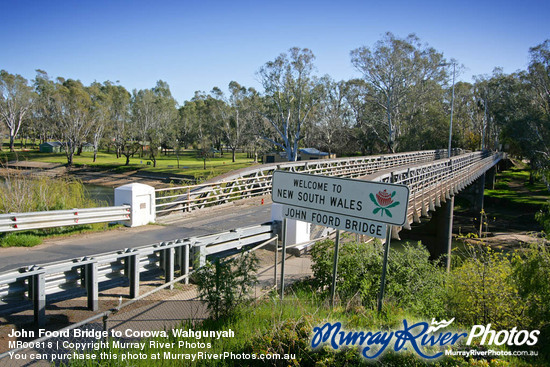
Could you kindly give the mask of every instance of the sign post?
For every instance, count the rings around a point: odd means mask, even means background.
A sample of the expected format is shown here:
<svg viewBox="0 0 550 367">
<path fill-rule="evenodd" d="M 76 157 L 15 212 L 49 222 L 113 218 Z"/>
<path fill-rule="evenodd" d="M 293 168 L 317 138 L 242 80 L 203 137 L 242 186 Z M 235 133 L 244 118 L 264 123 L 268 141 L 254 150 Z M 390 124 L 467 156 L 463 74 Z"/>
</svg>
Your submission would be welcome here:
<svg viewBox="0 0 550 367">
<path fill-rule="evenodd" d="M 333 266 L 333 275 L 331 291 L 331 298 L 330 303 L 331 309 L 334 305 L 335 293 L 336 287 L 337 271 L 338 259 L 338 255 L 340 240 L 340 231 L 338 228 L 336 231 L 336 237 L 334 253 Z"/>
<path fill-rule="evenodd" d="M 386 241 L 384 249 L 384 253 L 383 264 L 381 279 L 377 311 L 381 313 L 383 303 L 383 299 L 385 290 L 385 281 L 387 269 L 387 265 L 389 253 L 391 238 L 392 226 L 388 224 L 387 228 Z"/>
<path fill-rule="evenodd" d="M 282 239 L 282 250 L 281 271 L 281 280 L 280 299 L 283 300 L 284 296 L 284 291 L 285 283 L 284 285 L 285 267 L 286 248 L 287 240 L 287 218 L 283 218 Z"/>
</svg>

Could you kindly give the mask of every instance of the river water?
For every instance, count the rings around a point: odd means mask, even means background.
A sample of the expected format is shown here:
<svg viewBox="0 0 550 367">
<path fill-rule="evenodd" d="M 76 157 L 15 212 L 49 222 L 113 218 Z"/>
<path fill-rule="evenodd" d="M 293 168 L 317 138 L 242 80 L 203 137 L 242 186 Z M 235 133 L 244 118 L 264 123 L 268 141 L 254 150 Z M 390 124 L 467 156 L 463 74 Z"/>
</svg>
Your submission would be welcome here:
<svg viewBox="0 0 550 367">
<path fill-rule="evenodd" d="M 96 201 L 104 202 L 103 205 L 110 206 L 114 205 L 114 188 L 102 186 L 91 184 L 84 183 L 83 185 L 86 191 L 90 197 Z"/>
</svg>

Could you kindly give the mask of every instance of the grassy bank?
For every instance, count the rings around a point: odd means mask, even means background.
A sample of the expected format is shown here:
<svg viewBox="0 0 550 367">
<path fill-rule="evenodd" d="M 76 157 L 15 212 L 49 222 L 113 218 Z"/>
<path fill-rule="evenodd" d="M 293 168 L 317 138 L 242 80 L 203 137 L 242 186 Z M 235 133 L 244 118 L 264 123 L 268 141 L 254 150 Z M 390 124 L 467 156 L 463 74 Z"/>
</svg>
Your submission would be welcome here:
<svg viewBox="0 0 550 367">
<path fill-rule="evenodd" d="M 531 247 L 526 253 L 510 255 L 480 248 L 468 258 L 456 262 L 450 274 L 433 262 L 429 262 L 427 252 L 420 246 L 412 246 L 400 253 L 392 252 L 388 264 L 387 291 L 382 312 L 375 311 L 376 292 L 380 279 L 382 248 L 371 244 L 343 243 L 338 264 L 337 303 L 333 309 L 328 304 L 331 262 L 327 260 L 333 252 L 330 241 L 317 243 L 312 255 L 314 277 L 295 284 L 287 293 L 283 302 L 275 293 L 255 303 L 242 305 L 235 312 L 217 319 L 210 318 L 195 324 L 184 322 L 175 330 L 184 331 L 234 331 L 234 336 L 221 337 L 210 335 L 179 335 L 171 330 L 165 330 L 166 336 L 140 340 L 143 346 L 134 345 L 124 346 L 113 344 L 91 353 L 96 356 L 95 361 L 71 361 L 70 366 L 117 366 L 126 363 L 133 366 L 179 366 L 183 364 L 191 366 L 291 365 L 300 366 L 349 366 L 369 364 L 388 366 L 544 366 L 548 360 L 549 333 L 548 324 L 550 294 L 546 283 L 550 270 L 543 266 L 550 258 L 547 246 Z M 445 342 L 439 347 L 419 346 L 419 350 L 427 356 L 437 355 L 447 349 L 454 351 L 489 351 L 511 352 L 519 350 L 538 351 L 540 357 L 486 356 L 477 355 L 472 357 L 442 355 L 434 360 L 421 359 L 411 344 L 398 344 L 398 334 L 394 335 L 384 352 L 376 358 L 366 359 L 361 354 L 374 356 L 385 332 L 404 330 L 405 326 L 425 322 L 426 328 L 433 316 L 438 320 L 453 320 L 452 327 L 440 333 L 471 333 L 474 325 L 491 325 L 492 330 L 542 330 L 536 346 L 514 346 L 510 344 L 484 343 L 480 335 L 467 345 L 465 336 L 456 344 Z M 311 347 L 316 328 L 328 323 L 340 322 L 344 331 L 371 332 L 371 344 L 363 343 L 363 347 L 374 348 L 365 350 L 353 345 L 332 347 L 329 340 L 315 349 Z M 289 360 L 232 359 L 228 357 L 214 359 L 182 360 L 184 355 L 196 355 L 200 353 L 220 356 L 226 353 L 237 355 L 285 355 L 294 358 Z M 410 330 L 414 338 L 419 329 Z"/>
<path fill-rule="evenodd" d="M 282 302 L 276 297 L 266 299 L 256 304 L 244 307 L 231 317 L 218 320 L 209 319 L 198 325 L 183 323 L 178 329 L 198 331 L 233 331 L 236 336 L 224 338 L 208 337 L 197 338 L 173 336 L 169 330 L 167 339 L 162 337 L 140 340 L 146 344 L 144 348 L 121 348 L 113 346 L 92 353 L 96 354 L 96 361 L 71 361 L 68 366 L 118 366 L 126 363 L 133 366 L 232 366 L 263 366 L 267 365 L 288 366 L 350 366 L 361 365 L 396 366 L 499 366 L 504 367 L 537 365 L 517 358 L 479 359 L 456 356 L 443 356 L 434 361 L 430 361 L 420 358 L 411 348 L 394 352 L 392 342 L 381 356 L 372 360 L 365 359 L 357 347 L 343 347 L 336 351 L 326 344 L 312 350 L 311 339 L 314 327 L 319 327 L 328 322 L 341 322 L 343 331 L 377 331 L 402 330 L 405 318 L 409 324 L 425 320 L 409 314 L 404 309 L 387 307 L 382 315 L 357 305 L 348 305 L 331 309 L 323 298 L 318 297 L 314 291 L 304 287 L 288 294 Z M 217 359 L 187 360 L 169 359 L 168 356 L 199 353 L 200 352 L 221 355 L 228 352 L 237 355 L 257 355 L 276 354 L 296 358 L 288 360 L 232 359 L 228 358 Z M 453 350 L 485 349 L 478 346 L 454 346 Z M 140 354 L 148 356 L 121 362 L 129 355 L 136 355 Z M 427 355 L 434 355 L 439 351 L 428 348 Z M 109 356 L 108 360 L 100 357 L 102 353 Z"/>
<path fill-rule="evenodd" d="M 129 165 L 125 165 L 126 160 L 124 156 L 117 158 L 115 154 L 104 151 L 98 152 L 96 162 L 93 162 L 93 152 L 86 152 L 74 156 L 74 167 L 87 167 L 116 172 L 124 172 L 137 170 L 154 174 L 183 175 L 202 180 L 220 175 L 230 171 L 250 166 L 254 164 L 252 160 L 247 157 L 246 153 L 236 153 L 236 162 L 232 162 L 231 153 L 218 154 L 207 159 L 205 170 L 203 160 L 195 150 L 185 150 L 180 153 L 178 166 L 178 158 L 172 152 L 167 155 L 162 154 L 157 157 L 156 167 L 153 167 L 152 162 L 146 157 L 140 158 L 138 153 L 130 161 Z M 40 153 L 36 150 L 10 152 L 4 151 L 0 153 L 0 160 L 4 163 L 12 161 L 32 161 L 49 163 L 66 164 L 66 157 L 64 153 Z"/>
<path fill-rule="evenodd" d="M 531 172 L 524 164 L 520 162 L 506 171 L 498 172 L 494 189 L 485 189 L 485 196 L 489 202 L 504 205 L 512 205 L 516 207 L 521 207 L 530 206 L 538 208 L 547 202 L 550 198 L 550 194 L 544 184 L 535 177 L 532 183 L 530 180 Z"/>
</svg>

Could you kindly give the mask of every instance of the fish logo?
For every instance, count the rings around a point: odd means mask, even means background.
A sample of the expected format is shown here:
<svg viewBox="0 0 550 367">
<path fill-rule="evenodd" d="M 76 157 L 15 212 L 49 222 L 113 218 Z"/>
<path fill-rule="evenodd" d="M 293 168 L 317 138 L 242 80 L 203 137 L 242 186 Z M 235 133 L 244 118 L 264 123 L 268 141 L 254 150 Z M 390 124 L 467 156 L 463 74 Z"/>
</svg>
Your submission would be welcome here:
<svg viewBox="0 0 550 367">
<path fill-rule="evenodd" d="M 376 197 L 370 192 L 369 197 L 376 206 L 377 207 L 373 210 L 373 214 L 381 213 L 382 218 L 385 214 L 391 218 L 392 216 L 391 211 L 388 209 L 395 207 L 401 203 L 398 201 L 393 201 L 393 197 L 394 197 L 397 191 L 393 191 L 390 195 L 385 189 L 383 191 L 379 191 L 376 195 Z"/>
<path fill-rule="evenodd" d="M 448 327 L 455 319 L 456 318 L 452 318 L 450 321 L 442 320 L 439 322 L 436 321 L 435 318 L 432 318 L 431 326 L 428 329 L 426 333 L 432 333 L 440 329 L 442 329 Z"/>
</svg>

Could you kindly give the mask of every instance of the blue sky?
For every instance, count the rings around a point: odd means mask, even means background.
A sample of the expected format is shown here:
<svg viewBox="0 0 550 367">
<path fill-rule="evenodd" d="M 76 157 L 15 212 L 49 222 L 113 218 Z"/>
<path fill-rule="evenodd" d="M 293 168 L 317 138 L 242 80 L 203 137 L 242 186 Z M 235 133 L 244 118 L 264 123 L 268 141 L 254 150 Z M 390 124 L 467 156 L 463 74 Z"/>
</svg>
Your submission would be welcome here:
<svg viewBox="0 0 550 367">
<path fill-rule="evenodd" d="M 361 46 L 372 46 L 387 30 L 402 38 L 413 32 L 424 42 L 464 65 L 462 80 L 471 81 L 473 75 L 490 74 L 495 66 L 503 67 L 507 74 L 527 67 L 528 49 L 550 38 L 550 1 L 454 1 L 360 1 L 356 0 L 318 1 L 200 1 L 82 0 L 60 1 L 0 0 L 0 27 L 2 34 L 0 49 L 0 68 L 33 79 L 37 68 L 44 70 L 51 76 L 79 79 L 86 84 L 96 81 L 118 81 L 129 90 L 153 87 L 159 79 L 166 80 L 179 104 L 191 98 L 196 90 L 210 91 L 214 85 L 225 89 L 231 80 L 262 90 L 255 74 L 262 65 L 293 46 L 310 48 L 316 56 L 315 64 L 319 75 L 329 74 L 337 80 L 359 76 L 350 63 L 349 51 Z"/>
</svg>

